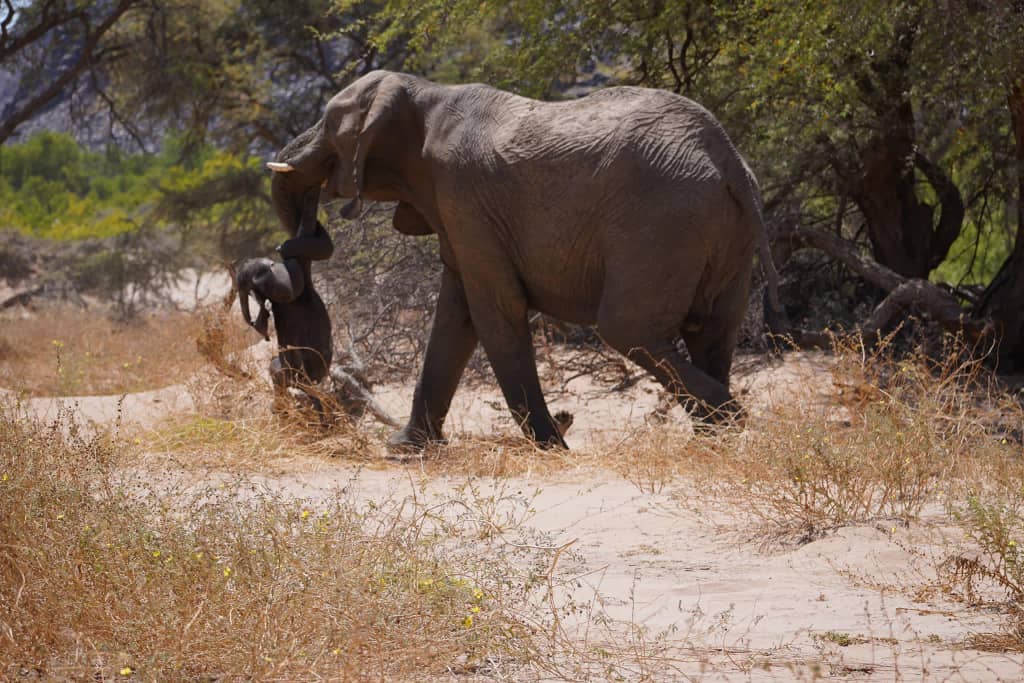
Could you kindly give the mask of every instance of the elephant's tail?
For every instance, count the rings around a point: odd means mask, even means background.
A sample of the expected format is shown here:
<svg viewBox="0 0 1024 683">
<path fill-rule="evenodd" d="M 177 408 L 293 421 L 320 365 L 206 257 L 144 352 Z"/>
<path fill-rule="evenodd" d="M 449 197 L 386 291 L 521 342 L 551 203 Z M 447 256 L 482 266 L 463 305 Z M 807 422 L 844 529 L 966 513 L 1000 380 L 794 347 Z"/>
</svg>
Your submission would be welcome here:
<svg viewBox="0 0 1024 683">
<path fill-rule="evenodd" d="M 757 243 L 758 257 L 766 280 L 765 301 L 765 321 L 770 331 L 775 334 L 782 333 L 789 328 L 784 307 L 781 303 L 779 293 L 779 276 L 772 256 L 767 227 L 763 216 L 759 187 L 756 177 L 743 158 L 737 152 L 736 156 L 741 166 L 740 187 L 732 187 L 734 197 L 751 219 L 756 223 L 758 232 Z"/>
</svg>

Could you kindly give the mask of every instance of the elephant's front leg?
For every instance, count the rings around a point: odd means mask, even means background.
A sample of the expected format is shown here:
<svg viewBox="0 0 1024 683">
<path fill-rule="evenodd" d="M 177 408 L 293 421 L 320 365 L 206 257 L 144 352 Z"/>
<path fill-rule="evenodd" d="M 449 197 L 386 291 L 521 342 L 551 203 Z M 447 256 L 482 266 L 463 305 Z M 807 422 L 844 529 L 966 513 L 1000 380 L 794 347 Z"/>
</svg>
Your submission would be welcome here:
<svg viewBox="0 0 1024 683">
<path fill-rule="evenodd" d="M 445 265 L 434 319 L 421 375 L 415 390 L 410 418 L 406 426 L 393 434 L 388 441 L 388 448 L 395 451 L 417 451 L 425 447 L 429 441 L 441 441 L 443 424 L 459 381 L 478 340 L 471 317 L 463 285 L 457 273 Z"/>
<path fill-rule="evenodd" d="M 527 316 L 528 310 L 526 299 L 517 280 L 509 278 L 508 282 L 470 287 L 470 306 L 474 323 L 509 408 L 527 437 L 535 440 L 542 447 L 556 446 L 566 448 L 560 428 L 550 414 L 540 386 Z"/>
</svg>

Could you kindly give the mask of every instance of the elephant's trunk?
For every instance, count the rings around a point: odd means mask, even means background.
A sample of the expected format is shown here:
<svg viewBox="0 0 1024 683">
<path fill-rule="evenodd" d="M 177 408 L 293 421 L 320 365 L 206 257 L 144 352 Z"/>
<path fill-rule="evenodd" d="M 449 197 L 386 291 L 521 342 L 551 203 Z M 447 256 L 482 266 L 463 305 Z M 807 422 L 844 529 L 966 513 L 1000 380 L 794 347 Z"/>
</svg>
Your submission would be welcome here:
<svg viewBox="0 0 1024 683">
<path fill-rule="evenodd" d="M 239 302 L 244 321 L 247 325 L 252 326 L 253 322 L 250 309 L 250 290 L 248 286 L 244 286 L 239 283 L 237 291 Z"/>
<path fill-rule="evenodd" d="M 266 307 L 266 300 L 261 296 L 257 296 L 259 311 L 257 318 L 253 320 L 250 309 L 250 296 L 254 288 L 251 276 L 252 267 L 250 262 L 240 270 L 236 277 L 236 285 L 238 292 L 239 305 L 245 322 L 258 331 L 265 340 L 269 341 L 268 324 L 269 312 Z"/>
<path fill-rule="evenodd" d="M 324 123 L 321 121 L 291 141 L 279 154 L 276 162 L 268 166 L 274 171 L 271 187 L 272 204 L 282 226 L 292 237 L 297 234 L 303 221 L 304 207 L 308 206 L 307 193 L 314 189 L 319 197 L 319 189 L 328 178 L 333 168 L 334 158 L 333 148 L 325 141 Z"/>
<path fill-rule="evenodd" d="M 271 201 L 280 223 L 289 235 L 294 237 L 298 234 L 304 222 L 310 203 L 316 206 L 319 198 L 320 181 L 304 177 L 297 171 L 291 172 L 275 172 L 271 182 Z M 311 203 L 309 194 L 315 194 Z M 312 223 L 315 225 L 315 215 Z"/>
</svg>

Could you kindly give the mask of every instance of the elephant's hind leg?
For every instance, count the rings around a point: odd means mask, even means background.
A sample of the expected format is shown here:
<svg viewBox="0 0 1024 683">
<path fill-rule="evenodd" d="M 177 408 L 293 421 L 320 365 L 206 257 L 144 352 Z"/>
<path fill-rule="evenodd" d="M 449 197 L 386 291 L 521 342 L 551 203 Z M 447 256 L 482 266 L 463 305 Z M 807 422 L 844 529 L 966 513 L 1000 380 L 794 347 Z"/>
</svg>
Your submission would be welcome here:
<svg viewBox="0 0 1024 683">
<path fill-rule="evenodd" d="M 674 340 L 678 327 L 656 326 L 628 315 L 619 316 L 614 313 L 617 308 L 603 305 L 598 324 L 598 332 L 607 343 L 646 370 L 694 417 L 708 423 L 718 423 L 734 418 L 738 408 L 732 398 L 725 383 L 686 359 L 676 346 Z"/>
<path fill-rule="evenodd" d="M 707 319 L 700 321 L 696 329 L 688 329 L 684 326 L 682 334 L 693 364 L 728 388 L 730 371 L 741 325 L 746 313 L 749 294 L 750 273 L 743 273 L 732 280 L 719 295 L 712 307 L 711 314 Z"/>
</svg>

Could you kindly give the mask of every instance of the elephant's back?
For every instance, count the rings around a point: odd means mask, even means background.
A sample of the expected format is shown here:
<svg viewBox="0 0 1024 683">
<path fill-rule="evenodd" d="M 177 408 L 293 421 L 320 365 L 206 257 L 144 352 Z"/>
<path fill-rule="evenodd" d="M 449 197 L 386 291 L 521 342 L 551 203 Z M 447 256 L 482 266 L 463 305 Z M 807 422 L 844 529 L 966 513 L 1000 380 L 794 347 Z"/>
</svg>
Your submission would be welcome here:
<svg viewBox="0 0 1024 683">
<path fill-rule="evenodd" d="M 664 91 L 633 87 L 616 87 L 600 90 L 578 100 L 550 103 L 518 98 L 510 102 L 500 120 L 495 122 L 494 134 L 495 156 L 507 164 L 515 164 L 532 161 L 546 161 L 557 164 L 566 160 L 585 165 L 595 174 L 624 164 L 638 170 L 649 168 L 662 176 L 669 175 L 696 179 L 717 176 L 724 155 L 731 144 L 719 123 L 704 107 L 687 98 Z"/>
</svg>

